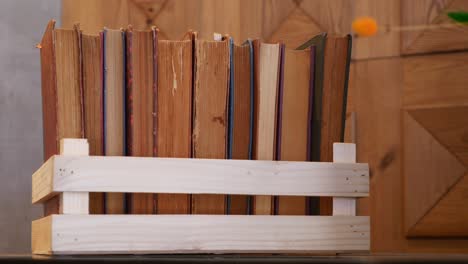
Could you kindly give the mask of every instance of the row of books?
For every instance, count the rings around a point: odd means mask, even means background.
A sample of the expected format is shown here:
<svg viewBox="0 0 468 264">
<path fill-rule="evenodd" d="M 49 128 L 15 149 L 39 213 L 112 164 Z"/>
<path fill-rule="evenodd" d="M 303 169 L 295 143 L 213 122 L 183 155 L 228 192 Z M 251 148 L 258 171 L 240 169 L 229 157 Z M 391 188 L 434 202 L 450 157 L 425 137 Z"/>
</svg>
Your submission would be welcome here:
<svg viewBox="0 0 468 264">
<path fill-rule="evenodd" d="M 159 39 L 158 30 L 138 31 L 129 27 L 124 30 L 105 29 L 98 35 L 82 34 L 78 25 L 73 29 L 55 29 L 55 21 L 49 21 L 40 45 L 41 59 L 45 159 L 57 153 L 60 138 L 88 138 L 91 155 L 233 159 L 283 160 L 292 161 L 332 161 L 332 144 L 343 140 L 351 41 L 351 36 L 328 36 L 324 33 L 314 37 L 296 49 L 288 49 L 281 43 L 266 43 L 259 40 L 248 40 L 241 45 L 234 44 L 232 37 L 215 35 L 214 41 L 197 39 L 197 32 L 188 32 L 181 41 Z M 284 214 L 289 215 L 326 214 L 331 212 L 330 202 L 324 199 L 301 197 L 286 197 L 189 194 L 95 193 L 91 195 L 90 207 L 91 213 L 121 214 L 125 213 L 142 214 Z M 58 209 L 50 204 L 45 206 L 48 215 Z"/>
</svg>

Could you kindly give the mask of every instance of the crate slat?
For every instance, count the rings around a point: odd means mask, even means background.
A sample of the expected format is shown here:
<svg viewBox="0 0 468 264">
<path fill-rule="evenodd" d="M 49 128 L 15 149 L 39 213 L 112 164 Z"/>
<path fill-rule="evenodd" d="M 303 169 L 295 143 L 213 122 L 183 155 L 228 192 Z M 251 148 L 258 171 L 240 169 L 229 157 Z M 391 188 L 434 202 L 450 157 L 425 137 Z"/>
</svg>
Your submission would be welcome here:
<svg viewBox="0 0 468 264">
<path fill-rule="evenodd" d="M 52 215 L 39 220 L 33 221 L 32 229 L 33 245 L 33 253 L 40 254 L 111 254 L 182 253 L 258 253 L 349 252 L 368 251 L 370 246 L 370 230 L 369 217 L 365 216 L 289 216 L 193 215 Z M 38 243 L 43 238 L 43 243 Z"/>
<path fill-rule="evenodd" d="M 40 202 L 48 198 L 53 194 L 67 191 L 76 192 L 118 192 L 141 193 L 174 193 L 219 194 L 273 195 L 316 196 L 355 197 L 368 196 L 369 188 L 369 169 L 367 164 L 361 163 L 352 164 L 340 163 L 309 162 L 265 161 L 239 160 L 200 159 L 163 158 L 123 157 L 79 156 L 58 156 L 51 157 L 33 176 L 33 203 Z"/>
</svg>

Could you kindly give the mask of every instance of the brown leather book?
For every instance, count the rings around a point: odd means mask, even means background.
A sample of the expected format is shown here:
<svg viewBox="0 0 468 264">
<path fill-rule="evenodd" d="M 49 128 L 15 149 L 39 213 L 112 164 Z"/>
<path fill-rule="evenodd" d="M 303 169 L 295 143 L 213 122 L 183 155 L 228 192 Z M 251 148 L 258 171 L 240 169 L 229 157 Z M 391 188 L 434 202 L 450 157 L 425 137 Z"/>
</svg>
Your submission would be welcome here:
<svg viewBox="0 0 468 264">
<path fill-rule="evenodd" d="M 84 115 L 84 132 L 89 144 L 90 155 L 104 155 L 103 120 L 103 102 L 102 57 L 102 40 L 100 35 L 92 35 L 82 34 L 81 42 L 82 50 L 83 91 Z M 104 193 L 90 193 L 90 200 L 89 209 L 91 214 L 104 214 Z"/>
<path fill-rule="evenodd" d="M 324 59 L 324 74 L 322 100 L 322 120 L 321 133 L 320 156 L 320 161 L 325 162 L 333 162 L 333 142 L 342 142 L 344 138 L 344 123 L 346 112 L 347 88 L 351 47 L 351 36 L 332 36 L 328 35 L 326 41 Z M 332 215 L 332 197 L 320 197 L 320 215 Z"/>
<path fill-rule="evenodd" d="M 255 112 L 254 139 L 254 148 L 253 146 L 254 159 L 259 160 L 275 160 L 276 156 L 276 140 L 277 118 L 278 91 L 279 87 L 280 75 L 281 44 L 272 44 L 262 43 L 257 40 L 254 43 L 254 56 L 255 60 L 254 64 L 255 70 L 255 102 L 254 106 Z M 269 215 L 273 214 L 274 206 L 274 201 L 272 196 L 261 195 L 263 196 L 254 196 L 253 203 L 253 214 L 262 215 Z"/>
<path fill-rule="evenodd" d="M 51 20 L 47 26 L 40 44 L 42 97 L 43 111 L 44 160 L 59 152 L 59 143 L 61 138 L 82 138 L 84 134 L 83 106 L 81 62 L 81 35 L 78 25 L 73 29 L 55 29 L 55 21 Z M 58 204 L 58 199 L 54 198 L 44 205 L 44 213 L 47 215 L 59 212 Z"/>
<path fill-rule="evenodd" d="M 194 97 L 194 117 L 193 140 L 193 158 L 207 158 L 222 159 L 226 158 L 227 152 L 227 106 L 228 92 L 229 70 L 229 48 L 228 39 L 221 41 L 206 41 L 196 40 Z M 192 214 L 222 214 L 226 213 L 225 195 L 194 194 L 192 197 Z"/>
<path fill-rule="evenodd" d="M 125 156 L 125 62 L 125 33 L 121 30 L 103 29 L 102 36 L 104 79 L 104 151 L 106 156 Z M 105 198 L 105 208 L 106 214 L 125 214 L 125 198 L 123 193 L 106 193 Z"/>
<path fill-rule="evenodd" d="M 306 161 L 310 159 L 310 140 L 312 109 L 312 97 L 314 57 L 314 46 L 312 49 L 302 50 L 294 50 L 286 49 L 284 53 L 284 73 L 283 84 L 280 89 L 279 104 L 278 131 L 278 142 L 277 159 L 287 161 Z M 306 197 L 294 196 L 278 196 L 276 204 L 276 213 L 279 215 L 307 215 L 307 201 Z"/>
<path fill-rule="evenodd" d="M 127 91 L 126 95 L 127 103 L 127 152 L 129 156 L 146 157 L 151 157 L 154 153 L 154 114 L 154 105 L 155 77 L 154 40 L 154 30 L 144 31 L 133 30 L 130 26 L 126 31 L 127 65 Z M 127 204 L 128 212 L 132 214 L 152 214 L 154 211 L 154 195 L 145 193 L 134 193 L 128 195 Z"/>
<path fill-rule="evenodd" d="M 191 158 L 192 130 L 192 77 L 193 63 L 192 65 L 193 42 L 188 33 L 189 38 L 179 41 L 159 40 L 157 51 L 157 69 L 158 73 L 157 94 L 157 105 L 156 142 L 156 156 L 163 157 Z M 157 194 L 157 214 L 190 214 L 190 194 Z"/>
<path fill-rule="evenodd" d="M 235 159 L 251 159 L 251 148 L 252 144 L 251 140 L 252 134 L 252 113 L 253 85 L 252 80 L 253 66 L 251 61 L 252 57 L 251 42 L 248 42 L 242 45 L 233 45 L 233 61 L 231 71 L 233 71 L 233 86 L 231 89 L 230 108 L 232 112 L 230 118 L 231 132 L 230 147 L 230 158 Z M 249 214 L 249 196 L 243 195 L 230 195 L 229 204 L 229 214 Z"/>
</svg>

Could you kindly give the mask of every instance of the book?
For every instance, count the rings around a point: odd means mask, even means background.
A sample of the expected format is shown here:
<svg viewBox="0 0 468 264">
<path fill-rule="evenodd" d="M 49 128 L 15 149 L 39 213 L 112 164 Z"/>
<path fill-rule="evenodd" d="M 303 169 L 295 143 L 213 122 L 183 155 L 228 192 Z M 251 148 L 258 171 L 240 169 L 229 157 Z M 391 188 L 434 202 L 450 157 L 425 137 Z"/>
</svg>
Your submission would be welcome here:
<svg viewBox="0 0 468 264">
<path fill-rule="evenodd" d="M 255 102 L 254 106 L 255 110 L 254 141 L 254 159 L 259 160 L 275 160 L 276 156 L 277 109 L 278 103 L 278 94 L 280 79 L 281 54 L 282 44 L 271 44 L 265 43 L 255 40 L 254 45 L 255 60 L 254 64 L 256 77 L 255 80 Z M 270 196 L 263 195 L 261 196 L 254 196 L 253 201 L 253 214 L 270 215 L 274 213 L 274 199 Z"/>
<path fill-rule="evenodd" d="M 83 107 L 84 111 L 84 132 L 89 144 L 89 155 L 104 155 L 104 147 L 103 108 L 103 95 L 102 46 L 101 44 L 102 40 L 100 35 L 92 35 L 82 34 L 81 40 L 82 60 Z M 104 193 L 89 193 L 89 210 L 91 214 L 103 214 L 105 210 L 104 197 Z"/>
<path fill-rule="evenodd" d="M 322 118 L 320 148 L 320 161 L 325 162 L 333 162 L 333 142 L 344 142 L 344 133 L 346 113 L 347 89 L 351 51 L 351 36 L 333 36 L 327 35 L 324 53 L 324 69 L 323 82 L 322 105 Z M 320 197 L 320 215 L 332 215 L 332 197 Z"/>
<path fill-rule="evenodd" d="M 277 152 L 277 159 L 287 161 L 306 161 L 310 160 L 311 121 L 312 115 L 312 107 L 314 72 L 315 47 L 313 46 L 305 50 L 294 50 L 286 49 L 284 53 L 284 76 L 282 79 L 283 83 L 280 87 L 278 119 Z M 306 215 L 308 212 L 308 206 L 306 197 L 294 196 L 281 196 L 276 198 L 275 209 L 277 215 Z"/>
<path fill-rule="evenodd" d="M 155 115 L 154 111 L 155 89 L 155 72 L 154 43 L 158 39 L 154 37 L 156 29 L 144 31 L 133 30 L 130 26 L 126 32 L 126 50 L 127 60 L 126 67 L 127 75 L 127 89 L 126 94 L 127 138 L 126 142 L 127 146 L 127 153 L 129 156 L 150 157 L 154 156 L 154 121 Z M 152 214 L 154 211 L 154 194 L 134 193 L 128 195 L 126 200 L 128 212 L 132 214 Z"/>
<path fill-rule="evenodd" d="M 156 147 L 156 156 L 161 157 L 191 158 L 192 132 L 192 75 L 193 65 L 192 60 L 193 54 L 193 43 L 190 32 L 184 39 L 179 41 L 159 40 L 157 54 L 158 59 L 157 68 L 157 98 Z M 157 194 L 157 214 L 190 214 L 190 195 L 186 194 Z"/>
<path fill-rule="evenodd" d="M 229 110 L 229 126 L 230 136 L 229 134 L 228 158 L 233 159 L 252 159 L 253 122 L 253 81 L 253 50 L 252 41 L 248 41 L 242 45 L 232 45 L 232 52 L 230 84 Z M 245 195 L 230 195 L 228 202 L 228 214 L 250 214 L 250 197 Z"/>
<path fill-rule="evenodd" d="M 316 46 L 314 98 L 312 133 L 312 144 L 311 159 L 314 161 L 331 162 L 333 158 L 332 154 L 334 142 L 342 142 L 344 139 L 344 133 L 346 113 L 347 88 L 348 84 L 352 39 L 350 35 L 342 36 L 331 36 L 324 33 L 313 38 L 296 49 L 303 49 L 312 46 Z M 311 214 L 332 215 L 332 197 L 320 197 L 319 206 L 311 206 Z"/>
<path fill-rule="evenodd" d="M 192 148 L 194 158 L 210 158 L 223 159 L 227 157 L 227 114 L 229 71 L 229 42 L 226 37 L 223 41 L 208 41 L 196 40 L 195 45 L 195 59 L 194 105 L 193 147 Z M 225 195 L 192 194 L 192 214 L 226 214 Z"/>
<path fill-rule="evenodd" d="M 104 154 L 107 156 L 125 156 L 125 100 L 125 34 L 123 30 L 114 30 L 105 28 L 101 34 L 102 38 L 103 54 L 102 58 L 104 71 L 103 83 L 104 89 L 103 95 L 104 139 Z M 106 214 L 125 214 L 125 198 L 123 193 L 105 193 L 105 210 Z"/>
<path fill-rule="evenodd" d="M 324 60 L 324 55 L 325 43 L 327 35 L 326 33 L 322 33 L 315 36 L 295 49 L 298 50 L 302 50 L 314 47 L 315 51 L 314 68 L 314 74 L 312 111 L 311 130 L 310 156 L 310 160 L 318 162 L 320 161 L 321 124 L 322 122 L 322 100 L 323 82 Z M 320 201 L 319 197 L 307 197 L 308 209 L 308 215 L 320 215 Z"/>
<path fill-rule="evenodd" d="M 55 29 L 55 21 L 51 19 L 48 23 L 40 44 L 41 76 L 43 116 L 44 160 L 48 160 L 52 155 L 59 154 L 59 143 L 61 138 L 80 138 L 84 137 L 84 129 L 82 92 L 82 75 L 80 43 L 81 33 L 77 24 L 73 29 Z M 58 198 L 54 198 L 45 203 L 44 211 L 45 215 L 59 213 L 58 203 Z"/>
</svg>

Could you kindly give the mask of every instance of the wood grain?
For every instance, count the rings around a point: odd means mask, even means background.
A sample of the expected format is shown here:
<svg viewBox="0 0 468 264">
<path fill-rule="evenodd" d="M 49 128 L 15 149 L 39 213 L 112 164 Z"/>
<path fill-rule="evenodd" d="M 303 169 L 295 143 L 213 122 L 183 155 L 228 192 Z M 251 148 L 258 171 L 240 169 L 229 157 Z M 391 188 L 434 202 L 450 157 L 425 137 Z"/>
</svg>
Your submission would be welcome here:
<svg viewBox="0 0 468 264">
<path fill-rule="evenodd" d="M 442 145 L 423 127 L 408 114 L 404 114 L 404 141 L 403 146 L 404 164 L 403 164 L 405 180 L 404 184 L 405 188 L 405 223 L 407 232 L 416 225 L 423 217 L 428 212 L 436 205 L 438 201 L 465 173 L 465 166 L 451 153 Z"/>
<path fill-rule="evenodd" d="M 31 247 L 34 254 L 52 254 L 52 216 L 48 216 L 34 221 L 32 221 L 31 230 Z"/>
<path fill-rule="evenodd" d="M 404 107 L 438 106 L 465 105 L 468 97 L 468 89 L 465 88 L 468 81 L 468 76 L 464 73 L 468 71 L 468 52 L 458 53 L 433 55 L 412 57 L 403 58 L 403 66 L 404 78 L 403 89 L 404 93 L 402 98 Z M 440 88 L 445 86 L 445 90 Z"/>
<path fill-rule="evenodd" d="M 465 205 L 467 201 L 466 194 L 468 190 L 468 174 L 465 174 L 440 200 L 435 207 L 430 210 L 418 223 L 418 224 L 408 231 L 408 236 L 413 237 L 466 237 L 468 234 L 468 228 L 466 224 L 466 219 L 468 219 L 468 211 Z"/>
<path fill-rule="evenodd" d="M 289 48 L 294 49 L 298 47 L 305 42 L 314 36 L 322 32 L 318 25 L 300 8 L 295 8 L 291 13 L 275 30 L 267 39 L 271 42 L 281 42 L 285 44 Z"/>
<path fill-rule="evenodd" d="M 83 31 L 89 34 L 97 34 L 105 27 L 118 29 L 126 26 L 132 22 L 129 19 L 129 12 L 128 0 L 84 0 L 80 1 L 68 0 L 62 0 L 62 16 L 61 22 L 64 28 L 68 28 L 72 27 L 74 23 L 79 22 Z"/>
<path fill-rule="evenodd" d="M 403 179 L 400 174 L 401 166 L 401 136 L 401 110 L 402 90 L 395 87 L 400 87 L 402 81 L 401 60 L 397 58 L 393 59 L 384 59 L 355 62 L 352 68 L 349 91 L 355 108 L 357 119 L 357 154 L 358 162 L 368 161 L 372 173 L 370 189 L 369 211 L 371 215 L 372 232 L 371 237 L 371 251 L 376 252 L 403 252 L 407 250 L 407 242 L 404 238 L 403 227 L 403 212 L 402 208 L 403 200 Z"/>
<path fill-rule="evenodd" d="M 403 26 L 411 28 L 412 26 L 427 25 L 431 27 L 419 30 L 407 30 L 402 32 L 402 40 L 401 45 L 402 53 L 407 55 L 411 54 L 426 53 L 442 51 L 462 50 L 468 48 L 467 26 L 461 25 L 457 26 L 447 15 L 447 12 L 453 11 L 466 10 L 468 7 L 468 2 L 461 0 L 450 1 L 446 0 L 417 0 L 415 1 L 402 1 L 402 10 L 401 17 Z M 454 27 L 436 27 L 442 24 L 450 24 Z"/>
<path fill-rule="evenodd" d="M 285 253 L 344 252 L 369 251 L 370 237 L 369 217 L 355 217 L 343 216 L 333 217 L 311 216 L 233 216 L 211 215 L 118 215 L 113 216 L 97 215 L 54 215 L 33 222 L 33 237 L 47 239 L 52 243 L 33 243 L 33 253 L 51 254 L 97 254 L 184 253 Z M 186 234 L 191 234 L 189 240 Z"/>
</svg>

